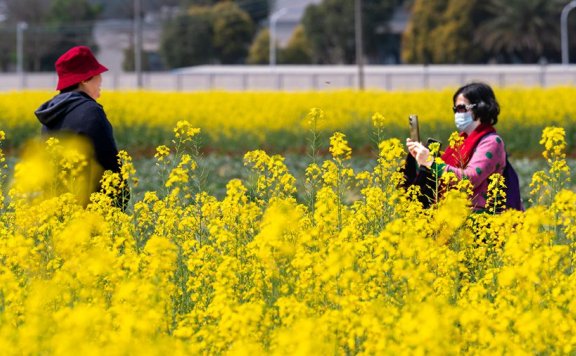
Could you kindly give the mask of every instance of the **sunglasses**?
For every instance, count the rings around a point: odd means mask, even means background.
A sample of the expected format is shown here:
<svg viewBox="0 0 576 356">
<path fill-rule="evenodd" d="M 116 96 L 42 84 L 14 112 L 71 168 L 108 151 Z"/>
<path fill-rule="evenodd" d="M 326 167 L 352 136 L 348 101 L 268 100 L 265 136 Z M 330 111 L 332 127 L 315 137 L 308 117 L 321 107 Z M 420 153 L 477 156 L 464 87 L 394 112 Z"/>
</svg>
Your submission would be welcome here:
<svg viewBox="0 0 576 356">
<path fill-rule="evenodd" d="M 453 112 L 456 113 L 463 113 L 467 112 L 471 109 L 477 105 L 475 104 L 459 104 L 453 107 Z"/>
</svg>

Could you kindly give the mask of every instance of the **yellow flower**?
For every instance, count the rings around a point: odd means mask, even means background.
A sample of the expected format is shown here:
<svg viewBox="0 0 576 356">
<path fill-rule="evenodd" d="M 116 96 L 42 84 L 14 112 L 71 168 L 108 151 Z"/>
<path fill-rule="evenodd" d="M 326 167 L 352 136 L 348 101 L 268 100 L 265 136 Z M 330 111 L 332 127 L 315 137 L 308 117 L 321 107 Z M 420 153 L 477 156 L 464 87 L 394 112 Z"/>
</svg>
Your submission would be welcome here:
<svg viewBox="0 0 576 356">
<path fill-rule="evenodd" d="M 429 147 L 431 155 L 437 156 L 440 152 L 440 143 L 438 142 L 432 142 Z"/>
<path fill-rule="evenodd" d="M 330 139 L 330 152 L 335 160 L 346 160 L 350 159 L 352 150 L 349 146 L 344 134 L 337 132 L 332 135 Z"/>
<path fill-rule="evenodd" d="M 167 157 L 170 153 L 170 148 L 164 145 L 161 145 L 156 148 L 156 152 L 154 156 L 159 162 L 162 162 L 166 156 Z"/>
<path fill-rule="evenodd" d="M 384 128 L 388 123 L 387 122 L 387 121 L 382 114 L 378 113 L 375 113 L 372 117 L 372 123 L 375 128 L 380 129 Z"/>
<path fill-rule="evenodd" d="M 486 207 L 489 212 L 494 214 L 499 212 L 505 209 L 506 203 L 506 187 L 505 183 L 504 178 L 501 174 L 495 173 L 489 177 L 489 183 L 487 192 L 488 196 L 486 200 Z"/>
<path fill-rule="evenodd" d="M 546 127 L 542 133 L 542 137 L 539 143 L 544 146 L 545 150 L 543 153 L 544 158 L 548 159 L 555 158 L 561 158 L 565 157 L 564 152 L 566 148 L 565 135 L 565 130 L 560 127 Z"/>
<path fill-rule="evenodd" d="M 455 131 L 456 132 L 452 132 L 449 138 L 449 147 L 454 148 L 452 149 L 457 149 L 462 145 L 464 141 L 464 137 L 460 135 L 459 134 L 459 133 Z"/>
<path fill-rule="evenodd" d="M 319 124 L 321 124 L 324 120 L 325 119 L 324 114 L 325 116 L 324 111 L 318 108 L 312 108 L 308 113 L 306 117 L 306 124 L 314 130 L 318 128 Z"/>
<path fill-rule="evenodd" d="M 441 199 L 428 210 L 421 207 L 414 187 L 403 188 L 404 145 L 396 138 L 380 141 L 378 155 L 357 174 L 344 159 L 352 153 L 343 134 L 335 134 L 331 142 L 333 159 L 315 160 L 302 175 L 291 175 L 283 156 L 259 150 L 246 153 L 243 160 L 253 176 L 246 180 L 236 178 L 227 182 L 225 196 L 217 197 L 202 189 L 192 190 L 198 156 L 178 150 L 183 140 L 175 140 L 174 164 L 156 164 L 155 170 L 171 169 L 168 195 L 160 185 L 135 195 L 134 210 L 125 212 L 110 207 L 110 193 L 136 172 L 126 151 L 119 154 L 125 168 L 120 174 L 106 173 L 102 182 L 104 193 L 94 193 L 85 209 L 69 191 L 43 191 L 73 180 L 88 154 L 65 147 L 64 139 L 28 145 L 19 157 L 6 206 L 0 205 L 0 349 L 9 354 L 162 354 L 391 354 L 568 354 L 574 350 L 576 329 L 575 249 L 576 195 L 571 186 L 563 187 L 568 169 L 561 131 L 547 130 L 543 142 L 548 153 L 548 169 L 535 175 L 532 182 L 547 199 L 523 212 L 507 210 L 500 215 L 470 212 L 471 181 L 457 179 L 453 173 L 444 173 L 439 183 L 445 188 Z M 237 117 L 239 109 L 226 109 L 227 100 L 211 101 L 212 95 L 237 100 L 229 93 L 198 93 L 215 117 Z M 171 115 L 140 99 L 144 93 L 117 93 L 123 98 L 134 99 L 133 105 L 169 121 Z M 490 181 L 488 201 L 502 199 L 502 176 L 494 175 Z M 309 204 L 302 205 L 293 196 L 299 186 L 311 187 Z M 279 111 L 264 127 L 288 126 Z M 194 95 L 168 94 L 180 99 L 173 110 L 181 110 Z M 317 93 L 286 96 L 291 100 L 318 99 Z M 194 135 L 186 124 L 179 125 L 179 139 Z M 551 92 L 564 100 L 575 91 L 567 88 Z M 170 148 L 158 148 L 157 156 L 169 162 Z M 342 128 L 348 117 L 329 123 Z M 356 94 L 333 94 L 343 100 Z M 440 107 L 435 97 L 425 104 Z M 260 100 L 268 96 L 245 94 Z M 282 109 L 290 112 L 288 98 Z M 293 122 L 302 121 L 298 112 Z M 520 111 L 526 106 L 511 106 Z"/>
<path fill-rule="evenodd" d="M 187 121 L 178 121 L 174 130 L 175 137 L 179 139 L 183 142 L 191 141 L 194 137 L 200 133 L 200 128 L 193 127 L 191 123 Z"/>
</svg>

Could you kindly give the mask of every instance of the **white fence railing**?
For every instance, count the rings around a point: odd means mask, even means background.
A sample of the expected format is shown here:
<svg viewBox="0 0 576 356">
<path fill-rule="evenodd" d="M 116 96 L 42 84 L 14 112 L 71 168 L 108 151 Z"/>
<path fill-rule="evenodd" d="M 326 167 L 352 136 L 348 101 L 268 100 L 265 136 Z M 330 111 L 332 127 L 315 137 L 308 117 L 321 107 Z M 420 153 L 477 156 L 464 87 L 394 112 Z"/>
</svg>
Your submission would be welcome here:
<svg viewBox="0 0 576 356">
<path fill-rule="evenodd" d="M 357 68 L 353 66 L 200 66 L 168 72 L 147 72 L 142 74 L 143 89 L 173 91 L 231 90 L 237 91 L 256 90 L 277 90 L 294 91 L 343 89 L 357 87 Z M 443 65 L 418 66 L 413 65 L 399 66 L 368 66 L 364 68 L 366 89 L 400 90 L 437 89 L 457 87 L 471 81 L 483 81 L 498 87 L 516 86 L 543 87 L 567 85 L 576 85 L 576 66 L 572 65 Z M 57 79 L 55 73 L 26 73 L 22 75 L 10 73 L 0 73 L 0 91 L 27 89 L 55 89 Z M 137 77 L 135 73 L 106 72 L 104 76 L 103 88 L 117 90 L 137 89 Z"/>
</svg>

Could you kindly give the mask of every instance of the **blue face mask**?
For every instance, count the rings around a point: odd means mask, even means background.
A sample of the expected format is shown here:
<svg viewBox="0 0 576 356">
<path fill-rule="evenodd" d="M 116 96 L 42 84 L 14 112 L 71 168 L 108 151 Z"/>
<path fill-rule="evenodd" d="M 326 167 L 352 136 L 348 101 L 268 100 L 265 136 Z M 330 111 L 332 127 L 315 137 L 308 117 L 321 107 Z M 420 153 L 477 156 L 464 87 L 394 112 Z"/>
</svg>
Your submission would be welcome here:
<svg viewBox="0 0 576 356">
<path fill-rule="evenodd" d="M 473 120 L 474 122 L 472 113 L 469 110 L 468 112 L 460 113 L 455 113 L 455 123 L 456 127 L 459 132 L 463 132 L 472 124 Z"/>
</svg>

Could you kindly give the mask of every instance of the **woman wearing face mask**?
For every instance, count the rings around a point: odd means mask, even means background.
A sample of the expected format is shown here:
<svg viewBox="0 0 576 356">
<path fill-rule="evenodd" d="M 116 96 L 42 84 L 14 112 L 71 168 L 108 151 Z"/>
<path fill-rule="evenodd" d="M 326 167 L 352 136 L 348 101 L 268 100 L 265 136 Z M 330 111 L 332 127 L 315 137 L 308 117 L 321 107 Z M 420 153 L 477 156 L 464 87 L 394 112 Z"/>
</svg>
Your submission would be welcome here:
<svg viewBox="0 0 576 356">
<path fill-rule="evenodd" d="M 464 139 L 463 144 L 456 148 L 449 147 L 441 157 L 445 164 L 435 165 L 427 147 L 408 138 L 406 142 L 408 150 L 422 168 L 432 169 L 440 174 L 444 172 L 454 172 L 459 179 L 467 178 L 473 186 L 472 206 L 474 210 L 481 210 L 485 208 L 489 177 L 494 173 L 502 174 L 506 165 L 506 153 L 503 140 L 496 132 L 494 126 L 497 122 L 500 109 L 492 88 L 485 83 L 472 83 L 459 88 L 453 96 L 453 109 L 456 128 Z"/>
</svg>

